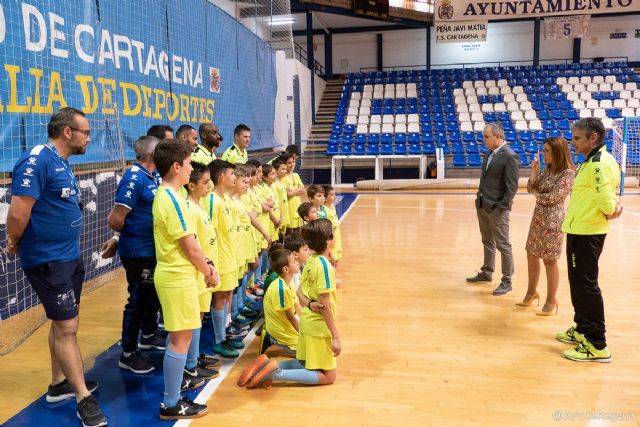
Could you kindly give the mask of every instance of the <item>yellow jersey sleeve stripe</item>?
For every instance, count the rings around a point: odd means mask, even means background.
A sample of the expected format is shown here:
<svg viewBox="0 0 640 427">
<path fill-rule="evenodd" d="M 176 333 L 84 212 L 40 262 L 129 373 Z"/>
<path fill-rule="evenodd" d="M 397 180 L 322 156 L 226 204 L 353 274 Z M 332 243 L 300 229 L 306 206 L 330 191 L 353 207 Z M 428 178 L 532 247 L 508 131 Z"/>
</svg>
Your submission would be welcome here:
<svg viewBox="0 0 640 427">
<path fill-rule="evenodd" d="M 187 231 L 187 227 L 182 213 L 178 203 L 177 201 L 169 189 L 165 188 L 165 190 L 171 200 L 178 215 L 183 231 Z"/>
</svg>

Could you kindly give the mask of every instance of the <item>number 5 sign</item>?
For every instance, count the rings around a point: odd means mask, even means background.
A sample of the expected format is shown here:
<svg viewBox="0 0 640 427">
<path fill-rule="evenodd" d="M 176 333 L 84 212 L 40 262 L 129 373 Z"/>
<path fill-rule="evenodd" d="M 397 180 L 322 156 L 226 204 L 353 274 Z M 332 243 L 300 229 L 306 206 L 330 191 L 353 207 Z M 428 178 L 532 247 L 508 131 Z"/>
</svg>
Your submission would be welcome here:
<svg viewBox="0 0 640 427">
<path fill-rule="evenodd" d="M 571 16 L 544 18 L 544 33 L 545 39 L 572 38 L 582 38 L 588 36 L 591 19 L 591 15 L 575 15 Z"/>
</svg>

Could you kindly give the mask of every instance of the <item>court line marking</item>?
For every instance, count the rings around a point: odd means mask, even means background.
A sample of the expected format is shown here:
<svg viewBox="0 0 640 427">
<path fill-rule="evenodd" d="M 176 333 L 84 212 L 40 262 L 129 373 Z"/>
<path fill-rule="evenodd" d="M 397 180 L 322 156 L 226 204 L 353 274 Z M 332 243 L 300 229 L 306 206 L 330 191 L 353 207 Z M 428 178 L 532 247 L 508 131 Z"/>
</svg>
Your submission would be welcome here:
<svg viewBox="0 0 640 427">
<path fill-rule="evenodd" d="M 232 360 L 232 363 L 222 365 L 219 371 L 219 376 L 209 381 L 201 392 L 197 396 L 194 400 L 197 403 L 202 404 L 206 404 L 210 399 L 220 385 L 226 378 L 230 372 L 246 351 L 257 336 L 255 332 L 265 321 L 262 319 L 256 323 L 247 336 L 246 335 L 242 342 L 246 345 L 243 349 L 239 350 L 239 357 Z M 339 224 L 343 221 L 361 196 L 359 194 L 351 203 L 347 209 L 342 215 L 339 220 Z M 194 419 L 183 419 L 175 422 L 174 427 L 188 427 Z"/>
</svg>

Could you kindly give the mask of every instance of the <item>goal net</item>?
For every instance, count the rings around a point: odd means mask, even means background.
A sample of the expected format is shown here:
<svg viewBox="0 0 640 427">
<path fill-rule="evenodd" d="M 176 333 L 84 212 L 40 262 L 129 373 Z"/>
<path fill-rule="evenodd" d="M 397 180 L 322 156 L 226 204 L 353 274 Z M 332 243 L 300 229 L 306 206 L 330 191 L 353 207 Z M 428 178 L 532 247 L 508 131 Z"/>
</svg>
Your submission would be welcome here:
<svg viewBox="0 0 640 427">
<path fill-rule="evenodd" d="M 616 158 L 621 170 L 621 174 L 620 195 L 624 195 L 625 180 L 629 178 L 640 179 L 640 117 L 629 117 L 621 119 L 614 120 L 612 155 Z"/>
</svg>

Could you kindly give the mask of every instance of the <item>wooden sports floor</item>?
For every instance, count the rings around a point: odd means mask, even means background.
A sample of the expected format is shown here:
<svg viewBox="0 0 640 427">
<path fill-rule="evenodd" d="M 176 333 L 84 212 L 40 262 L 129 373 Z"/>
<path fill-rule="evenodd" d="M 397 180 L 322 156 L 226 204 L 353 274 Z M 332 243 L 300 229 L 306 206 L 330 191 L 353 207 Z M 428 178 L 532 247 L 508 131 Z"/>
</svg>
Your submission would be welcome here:
<svg viewBox="0 0 640 427">
<path fill-rule="evenodd" d="M 608 364 L 578 363 L 562 358 L 562 351 L 571 347 L 553 339 L 553 334 L 572 325 L 572 311 L 563 255 L 558 316 L 535 317 L 536 307 L 515 307 L 526 291 L 526 256 L 524 248 L 534 201 L 532 196 L 518 193 L 511 216 L 511 236 L 516 264 L 513 293 L 498 297 L 490 295 L 496 284 L 467 284 L 464 279 L 481 266 L 482 250 L 472 195 L 461 193 L 373 193 L 360 195 L 342 225 L 345 256 L 337 272 L 343 284 L 339 292 L 339 311 L 337 322 L 344 353 L 338 358 L 338 379 L 334 385 L 322 387 L 276 386 L 270 390 L 241 390 L 234 384 L 242 369 L 257 355 L 257 338 L 210 398 L 210 415 L 192 422 L 194 426 L 247 425 L 318 426 L 640 426 L 640 292 L 636 291 L 640 280 L 640 198 L 633 194 L 623 197 L 625 213 L 613 223 L 600 263 L 600 281 L 605 300 L 608 345 L 614 359 Z M 48 376 L 47 328 L 42 328 L 16 351 L 0 359 L 0 423 L 6 420 L 45 392 Z M 88 367 L 95 357 L 119 339 L 122 307 L 127 289 L 120 279 L 83 298 L 80 341 Z M 543 274 L 539 288 L 544 299 L 546 281 Z"/>
</svg>

